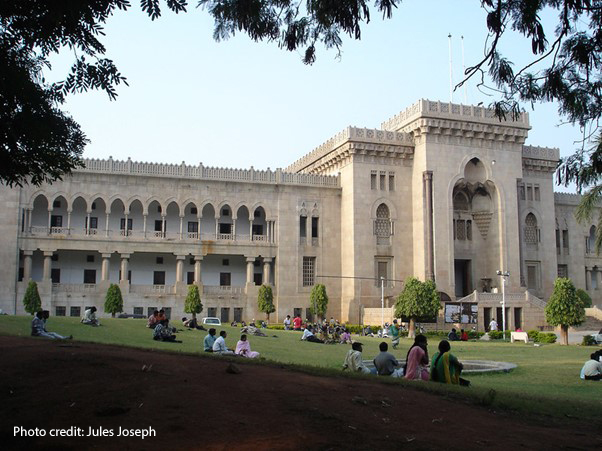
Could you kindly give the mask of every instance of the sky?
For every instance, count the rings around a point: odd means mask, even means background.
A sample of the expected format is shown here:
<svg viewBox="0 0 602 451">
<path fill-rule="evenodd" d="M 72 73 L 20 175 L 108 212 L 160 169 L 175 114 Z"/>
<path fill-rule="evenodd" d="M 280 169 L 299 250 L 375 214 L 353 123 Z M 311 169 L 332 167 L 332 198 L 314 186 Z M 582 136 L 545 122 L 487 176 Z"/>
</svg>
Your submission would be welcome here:
<svg viewBox="0 0 602 451">
<path fill-rule="evenodd" d="M 375 12 L 369 25 L 364 25 L 360 41 L 344 39 L 341 58 L 336 58 L 336 52 L 319 47 L 316 62 L 311 66 L 303 65 L 301 52 L 289 52 L 279 49 L 276 43 L 255 43 L 242 33 L 218 43 L 213 38 L 213 20 L 205 10 L 196 8 L 194 0 L 187 14 L 176 15 L 163 6 L 163 16 L 153 22 L 141 11 L 137 2 L 126 12 L 117 12 L 107 23 L 102 41 L 107 48 L 106 56 L 113 60 L 130 85 L 119 85 L 117 101 L 112 101 L 102 92 L 90 92 L 70 96 L 64 107 L 80 124 L 91 142 L 85 150 L 84 157 L 156 162 L 239 168 L 284 168 L 348 126 L 379 128 L 381 123 L 423 98 L 448 102 L 450 98 L 449 43 L 448 34 L 452 34 L 452 69 L 454 82 L 460 81 L 463 70 L 461 40 L 463 35 L 466 67 L 482 58 L 486 34 L 485 13 L 474 0 L 405 0 L 395 12 L 392 20 L 384 20 Z M 572 153 L 580 136 L 579 130 L 570 126 L 561 126 L 555 105 L 526 106 L 532 127 L 526 144 L 560 148 L 561 156 Z M 503 44 L 502 51 L 519 65 L 530 52 L 530 41 L 514 35 Z M 64 78 L 74 54 L 64 53 L 54 58 L 49 80 Z M 466 104 L 489 103 L 494 99 L 476 90 L 476 81 L 469 81 L 466 93 Z M 454 103 L 465 103 L 462 89 L 453 94 Z"/>
</svg>

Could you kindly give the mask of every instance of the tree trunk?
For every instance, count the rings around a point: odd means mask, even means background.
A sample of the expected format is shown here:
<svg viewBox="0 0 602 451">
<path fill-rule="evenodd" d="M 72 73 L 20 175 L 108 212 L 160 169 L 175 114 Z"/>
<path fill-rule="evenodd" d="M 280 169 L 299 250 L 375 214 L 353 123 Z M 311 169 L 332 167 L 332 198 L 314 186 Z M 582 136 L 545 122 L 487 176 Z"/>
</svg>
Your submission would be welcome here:
<svg viewBox="0 0 602 451">
<path fill-rule="evenodd" d="M 196 319 L 196 313 L 194 312 L 192 312 L 192 318 L 195 319 Z"/>
<path fill-rule="evenodd" d="M 561 325 L 561 340 L 563 345 L 568 345 L 568 326 L 566 325 Z"/>
<path fill-rule="evenodd" d="M 115 318 L 115 312 L 112 312 L 111 316 L 112 314 L 112 318 Z"/>
<path fill-rule="evenodd" d="M 267 315 L 267 321 L 269 324 L 270 314 L 270 313 L 265 314 Z"/>
<path fill-rule="evenodd" d="M 414 339 L 416 335 L 415 330 L 416 323 L 415 325 L 415 319 L 414 317 L 410 317 L 408 333 L 408 338 Z"/>
</svg>

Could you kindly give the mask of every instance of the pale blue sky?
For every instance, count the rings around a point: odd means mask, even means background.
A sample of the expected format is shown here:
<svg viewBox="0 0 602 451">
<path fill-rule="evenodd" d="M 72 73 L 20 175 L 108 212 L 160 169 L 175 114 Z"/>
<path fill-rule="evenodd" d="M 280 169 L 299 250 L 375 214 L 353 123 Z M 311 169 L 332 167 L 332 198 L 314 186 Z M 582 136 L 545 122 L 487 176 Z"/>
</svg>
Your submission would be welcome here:
<svg viewBox="0 0 602 451">
<path fill-rule="evenodd" d="M 246 168 L 252 166 L 259 169 L 285 167 L 349 125 L 378 128 L 380 123 L 422 98 L 449 101 L 448 32 L 453 35 L 454 80 L 459 81 L 462 71 L 461 34 L 464 38 L 466 66 L 482 57 L 486 33 L 484 13 L 475 1 L 407 0 L 394 12 L 394 19 L 383 21 L 378 15 L 364 28 L 361 41 L 345 40 L 341 59 L 335 59 L 335 52 L 319 48 L 317 62 L 312 66 L 303 65 L 300 54 L 280 50 L 275 43 L 254 43 L 243 33 L 219 44 L 212 39 L 213 21 L 205 11 L 192 7 L 187 14 L 179 15 L 164 10 L 164 16 L 153 22 L 135 4 L 127 13 L 119 12 L 105 25 L 107 56 L 112 58 L 131 86 L 118 86 L 118 100 L 110 101 L 104 93 L 94 92 L 71 96 L 65 107 L 81 125 L 91 141 L 85 152 L 84 157 L 127 159 L 171 163 L 203 164 L 207 166 Z M 572 153 L 579 131 L 567 126 L 557 127 L 559 120 L 554 105 L 538 105 L 534 112 L 528 107 L 532 128 L 527 144 L 561 148 L 561 155 Z M 516 49 L 529 50 L 530 42 L 515 37 L 504 46 L 518 64 L 521 55 Z M 467 94 L 468 104 L 489 103 L 491 99 L 475 90 L 475 81 L 470 81 Z M 67 58 L 56 58 L 54 70 L 63 75 Z M 454 93 L 454 102 L 464 103 L 463 90 Z"/>
</svg>

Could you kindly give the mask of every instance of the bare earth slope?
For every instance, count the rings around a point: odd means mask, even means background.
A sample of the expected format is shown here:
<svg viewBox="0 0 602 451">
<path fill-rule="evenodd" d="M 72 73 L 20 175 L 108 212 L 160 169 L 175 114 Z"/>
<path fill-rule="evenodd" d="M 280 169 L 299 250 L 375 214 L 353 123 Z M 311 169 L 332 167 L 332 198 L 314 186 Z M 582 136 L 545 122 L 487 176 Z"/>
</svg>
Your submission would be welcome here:
<svg viewBox="0 0 602 451">
<path fill-rule="evenodd" d="M 47 340 L 1 336 L 0 340 L 2 403 L 0 413 L 2 449 L 44 448 L 49 449 L 197 449 L 428 449 L 562 449 L 601 449 L 602 432 L 587 425 L 543 422 L 506 413 L 496 413 L 483 408 L 398 386 L 363 380 L 320 377 L 298 373 L 273 366 L 240 365 L 241 374 L 226 373 L 228 363 L 218 358 L 206 358 L 84 343 L 60 343 Z M 49 437 L 52 428 L 81 427 L 84 435 L 101 427 L 114 435 L 101 437 Z M 14 437 L 14 426 L 45 429 L 46 437 Z M 156 437 L 118 437 L 119 429 L 149 429 L 156 430 Z"/>
</svg>

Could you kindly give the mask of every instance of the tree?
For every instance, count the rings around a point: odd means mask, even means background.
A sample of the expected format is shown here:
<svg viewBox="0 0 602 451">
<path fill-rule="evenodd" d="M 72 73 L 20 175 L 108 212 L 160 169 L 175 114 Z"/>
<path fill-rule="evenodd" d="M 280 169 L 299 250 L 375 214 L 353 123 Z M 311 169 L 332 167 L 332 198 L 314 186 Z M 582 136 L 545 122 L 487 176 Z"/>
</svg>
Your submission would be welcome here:
<svg viewBox="0 0 602 451">
<path fill-rule="evenodd" d="M 269 317 L 271 313 L 275 312 L 275 307 L 273 303 L 273 294 L 272 289 L 270 285 L 261 285 L 258 294 L 258 308 L 260 312 L 266 313 L 268 322 L 269 322 Z"/>
<path fill-rule="evenodd" d="M 410 320 L 408 337 L 415 338 L 415 327 L 416 319 L 422 317 L 429 317 L 436 316 L 441 307 L 440 297 L 437 291 L 435 283 L 431 280 L 423 282 L 414 277 L 410 277 L 406 280 L 404 288 L 398 297 L 395 306 L 395 317 L 408 317 Z"/>
<path fill-rule="evenodd" d="M 320 318 L 323 319 L 326 313 L 329 299 L 327 294 L 325 285 L 321 284 L 316 284 L 312 289 L 310 296 L 310 310 L 312 314 L 316 315 Z"/>
<path fill-rule="evenodd" d="M 25 311 L 33 315 L 41 309 L 41 301 L 36 281 L 30 280 L 23 299 L 23 303 L 25 308 Z"/>
<path fill-rule="evenodd" d="M 102 25 L 117 10 L 127 10 L 130 6 L 129 0 L 81 0 L 69 2 L 50 2 L 43 0 L 0 1 L 0 181 L 11 186 L 31 183 L 35 185 L 56 180 L 82 164 L 81 156 L 88 141 L 77 123 L 58 108 L 69 94 L 96 89 L 106 92 L 111 100 L 116 98 L 116 85 L 127 82 L 110 59 L 104 58 L 105 48 L 98 38 L 104 33 Z M 44 77 L 43 70 L 51 67 L 49 57 L 62 50 L 71 51 L 76 56 L 69 74 L 61 81 L 49 84 Z M 160 17 L 160 0 L 141 0 L 141 7 L 153 20 Z M 177 13 L 186 10 L 186 0 L 166 0 L 168 8 Z"/>
<path fill-rule="evenodd" d="M 593 306 L 592 300 L 588 293 L 585 290 L 581 289 L 576 289 L 576 294 L 577 296 L 581 301 L 584 307 L 585 308 L 589 308 Z"/>
<path fill-rule="evenodd" d="M 110 313 L 114 319 L 116 313 L 123 312 L 123 300 L 121 291 L 119 285 L 115 284 L 110 284 L 105 299 L 104 309 L 105 313 Z"/>
<path fill-rule="evenodd" d="M 561 327 L 561 337 L 563 344 L 568 345 L 568 328 L 571 326 L 577 326 L 585 321 L 585 313 L 583 304 L 581 299 L 577 296 L 575 288 L 571 280 L 567 278 L 556 278 L 553 292 L 545 308 L 546 321 L 551 325 Z"/>
<path fill-rule="evenodd" d="M 185 305 L 184 312 L 192 314 L 193 318 L 196 318 L 196 314 L 201 313 L 203 309 L 203 305 L 202 305 L 198 287 L 196 284 L 188 286 L 188 292 L 185 301 Z"/>
</svg>

